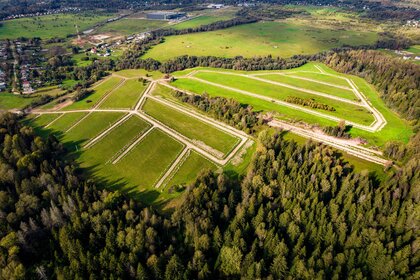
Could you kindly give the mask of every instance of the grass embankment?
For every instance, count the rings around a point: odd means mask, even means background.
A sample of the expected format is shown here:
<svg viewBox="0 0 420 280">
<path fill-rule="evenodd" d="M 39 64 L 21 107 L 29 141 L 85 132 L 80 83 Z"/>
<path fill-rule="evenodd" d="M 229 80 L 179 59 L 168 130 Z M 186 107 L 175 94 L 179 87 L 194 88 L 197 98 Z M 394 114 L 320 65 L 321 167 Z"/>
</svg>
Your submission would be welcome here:
<svg viewBox="0 0 420 280">
<path fill-rule="evenodd" d="M 156 101 L 148 99 L 142 109 L 149 115 L 166 125 L 172 128 L 188 138 L 201 142 L 210 147 L 226 155 L 239 143 L 239 139 L 229 134 L 224 132 L 209 124 L 205 123 L 198 119 L 190 116 L 175 109 L 169 107 Z"/>
</svg>

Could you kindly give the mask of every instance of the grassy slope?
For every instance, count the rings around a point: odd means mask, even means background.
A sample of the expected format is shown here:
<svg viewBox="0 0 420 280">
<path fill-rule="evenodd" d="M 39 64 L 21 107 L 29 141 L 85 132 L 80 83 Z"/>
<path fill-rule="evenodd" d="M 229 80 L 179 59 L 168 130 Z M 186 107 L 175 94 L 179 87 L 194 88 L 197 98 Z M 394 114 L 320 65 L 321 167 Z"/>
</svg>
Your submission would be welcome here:
<svg viewBox="0 0 420 280">
<path fill-rule="evenodd" d="M 233 57 L 239 55 L 250 57 L 258 55 L 263 56 L 271 54 L 274 56 L 289 57 L 297 54 L 310 54 L 335 47 L 339 47 L 344 44 L 357 45 L 372 43 L 377 39 L 377 35 L 373 32 L 350 31 L 338 30 L 331 28 L 318 28 L 307 25 L 297 25 L 292 23 L 276 22 L 261 22 L 257 23 L 238 26 L 222 30 L 167 37 L 163 43 L 152 48 L 144 57 L 149 57 L 164 61 L 182 55 L 195 55 L 199 56 L 208 55 L 227 57 Z"/>
<path fill-rule="evenodd" d="M 38 17 L 16 19 L 2 22 L 3 24 L 0 28 L 0 39 L 12 39 L 20 37 L 25 37 L 29 38 L 36 37 L 44 38 L 65 37 L 70 34 L 76 34 L 75 24 L 79 25 L 79 30 L 82 31 L 87 29 L 99 22 L 101 22 L 111 17 L 111 15 L 80 14 L 58 14 L 56 15 L 50 15 Z"/>
<path fill-rule="evenodd" d="M 317 73 L 301 72 L 295 72 L 297 73 L 292 73 L 292 75 L 297 76 L 304 77 L 321 81 L 328 82 L 343 86 L 349 86 L 348 82 L 346 80 L 335 77 L 328 76 L 321 73 Z"/>
<path fill-rule="evenodd" d="M 169 24 L 165 21 L 152 20 L 142 19 L 128 18 L 124 18 L 104 25 L 99 28 L 95 33 L 113 33 L 119 35 L 127 35 L 144 32 L 149 31 L 166 26 Z"/>
<path fill-rule="evenodd" d="M 126 80 L 119 88 L 112 92 L 100 106 L 100 108 L 134 108 L 134 107 L 139 99 L 143 94 L 145 89 L 147 86 L 135 79 L 130 80 Z"/>
<path fill-rule="evenodd" d="M 362 107 L 330 99 L 291 89 L 270 84 L 241 76 L 225 75 L 221 75 L 217 73 L 207 73 L 203 72 L 195 75 L 195 77 L 227 86 L 255 93 L 280 100 L 285 100 L 287 97 L 292 96 L 308 99 L 312 99 L 320 103 L 329 105 L 334 107 L 337 111 L 332 112 L 320 109 L 311 109 L 319 112 L 362 124 L 369 125 L 374 121 L 372 114 L 368 112 Z M 353 113 L 357 111 L 357 115 Z"/>
<path fill-rule="evenodd" d="M 87 109 L 92 107 L 106 94 L 113 90 L 122 80 L 121 78 L 115 77 L 111 77 L 96 86 L 93 93 L 83 99 L 76 102 L 64 108 L 64 110 L 68 110 Z"/>
<path fill-rule="evenodd" d="M 357 100 L 357 98 L 353 92 L 349 90 L 333 87 L 326 85 L 310 81 L 298 79 L 286 76 L 284 75 L 269 74 L 262 76 L 258 76 L 258 77 L 266 79 L 273 81 L 282 83 L 298 87 L 312 90 L 336 96 L 343 98 L 346 98 L 350 100 Z M 331 80 L 330 83 L 334 84 Z"/>
<path fill-rule="evenodd" d="M 166 106 L 158 102 L 151 100 L 147 100 L 142 109 L 148 114 L 182 134 L 191 139 L 201 141 L 207 145 L 221 152 L 225 155 L 231 151 L 238 142 L 237 138 L 218 129 L 195 118 L 189 116 L 181 112 Z"/>
</svg>

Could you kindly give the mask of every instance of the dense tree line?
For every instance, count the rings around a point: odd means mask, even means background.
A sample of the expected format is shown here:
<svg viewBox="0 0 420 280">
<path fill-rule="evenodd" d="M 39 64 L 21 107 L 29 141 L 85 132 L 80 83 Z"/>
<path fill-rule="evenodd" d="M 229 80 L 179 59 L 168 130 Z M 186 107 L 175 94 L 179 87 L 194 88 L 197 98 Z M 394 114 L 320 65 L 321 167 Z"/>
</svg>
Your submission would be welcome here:
<svg viewBox="0 0 420 280">
<path fill-rule="evenodd" d="M 419 160 L 414 158 L 381 183 L 366 173 L 356 173 L 329 148 L 311 142 L 301 145 L 283 139 L 280 133 L 262 132 L 259 137 L 259 147 L 246 175 L 241 181 L 205 171 L 188 187 L 182 204 L 169 216 L 164 216 L 127 198 L 121 193 L 97 189 L 93 183 L 82 180 L 75 172 L 76 166 L 66 159 L 64 147 L 52 137 L 42 139 L 36 136 L 33 130 L 19 123 L 16 117 L 8 114 L 0 116 L 0 279 L 49 278 L 76 279 L 207 279 L 356 278 L 414 278 L 419 262 L 419 222 L 416 216 L 419 186 Z"/>
<path fill-rule="evenodd" d="M 205 92 L 201 95 L 194 95 L 185 93 L 178 91 L 174 91 L 173 96 L 183 102 L 190 104 L 207 113 L 214 118 L 220 120 L 249 134 L 254 134 L 261 129 L 263 123 L 263 119 L 260 113 L 255 112 L 251 106 L 241 104 L 235 100 L 221 97 L 211 97 Z"/>
<path fill-rule="evenodd" d="M 295 104 L 316 109 L 320 109 L 328 111 L 336 111 L 335 108 L 327 104 L 324 104 L 316 101 L 312 98 L 302 98 L 294 96 L 288 96 L 285 100 L 286 102 Z"/>
<path fill-rule="evenodd" d="M 308 14 L 304 11 L 299 11 L 290 9 L 286 9 L 281 6 L 260 5 L 256 7 L 243 8 L 235 14 L 240 17 L 248 17 L 257 18 L 261 20 L 272 20 L 283 19 L 294 16 L 298 14 Z"/>
<path fill-rule="evenodd" d="M 224 29 L 236 26 L 245 24 L 254 23 L 260 19 L 253 17 L 237 17 L 232 19 L 220 21 L 192 28 L 182 29 L 179 30 L 171 28 L 167 29 L 161 29 L 150 32 L 155 36 L 160 37 L 176 35 L 180 35 L 192 33 L 203 32 L 213 31 L 221 29 Z"/>
</svg>

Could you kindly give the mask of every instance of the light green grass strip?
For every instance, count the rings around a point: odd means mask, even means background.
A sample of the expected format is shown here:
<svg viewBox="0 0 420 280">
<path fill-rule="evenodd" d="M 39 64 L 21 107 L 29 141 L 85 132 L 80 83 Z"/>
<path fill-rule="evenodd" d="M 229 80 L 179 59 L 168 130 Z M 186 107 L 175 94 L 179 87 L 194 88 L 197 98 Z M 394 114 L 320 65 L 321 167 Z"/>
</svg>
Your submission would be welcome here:
<svg viewBox="0 0 420 280">
<path fill-rule="evenodd" d="M 96 86 L 93 93 L 83 99 L 76 102 L 62 109 L 66 110 L 88 109 L 92 107 L 98 102 L 108 93 L 114 89 L 120 82 L 121 84 L 122 79 L 117 77 L 111 77 Z"/>
<path fill-rule="evenodd" d="M 78 112 L 76 113 L 67 113 L 65 114 L 56 121 L 49 126 L 49 128 L 54 130 L 58 132 L 64 132 L 68 129 L 75 123 L 88 114 L 84 112 Z"/>
<path fill-rule="evenodd" d="M 143 94 L 146 87 L 148 83 L 144 84 L 136 79 L 131 79 L 133 80 L 128 80 L 123 83 L 120 87 L 111 93 L 99 107 L 101 108 L 105 108 L 132 109 Z"/>
<path fill-rule="evenodd" d="M 221 152 L 225 155 L 229 153 L 238 143 L 238 138 L 237 138 L 222 131 L 213 126 L 203 122 L 193 117 L 187 115 L 179 111 L 164 105 L 156 101 L 148 99 L 142 109 L 149 115 L 161 122 L 177 131 L 188 138 L 199 141 Z"/>
</svg>

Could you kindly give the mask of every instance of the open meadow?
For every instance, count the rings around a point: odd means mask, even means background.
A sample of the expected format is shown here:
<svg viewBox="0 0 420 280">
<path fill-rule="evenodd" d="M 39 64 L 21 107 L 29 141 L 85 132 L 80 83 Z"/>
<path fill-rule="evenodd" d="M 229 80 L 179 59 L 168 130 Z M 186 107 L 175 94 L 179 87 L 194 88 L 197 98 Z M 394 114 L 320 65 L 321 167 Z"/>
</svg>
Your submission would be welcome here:
<svg viewBox="0 0 420 280">
<path fill-rule="evenodd" d="M 80 14 L 59 14 L 36 17 L 23 18 L 3 21 L 0 27 L 0 39 L 14 39 L 20 37 L 25 37 L 29 38 L 38 37 L 45 39 L 57 37 L 64 38 L 68 35 L 77 34 L 76 24 L 80 32 L 81 32 L 90 28 L 99 23 L 107 20 L 113 16 L 110 14 L 105 14 L 84 13 Z"/>
<path fill-rule="evenodd" d="M 340 47 L 344 45 L 360 45 L 373 43 L 378 39 L 378 35 L 374 32 L 366 31 L 340 30 L 332 28 L 314 27 L 310 25 L 305 25 L 295 24 L 291 22 L 260 22 L 256 23 L 242 25 L 220 30 L 207 32 L 165 37 L 165 42 L 154 47 L 143 56 L 145 58 L 153 58 L 162 61 L 182 55 L 187 55 L 206 56 L 211 55 L 221 57 L 234 57 L 240 55 L 246 57 L 274 55 L 272 56 L 288 57 L 299 54 L 312 54 L 335 47 Z"/>
</svg>

